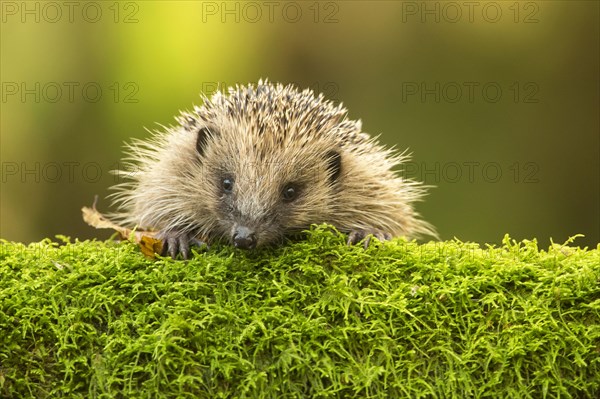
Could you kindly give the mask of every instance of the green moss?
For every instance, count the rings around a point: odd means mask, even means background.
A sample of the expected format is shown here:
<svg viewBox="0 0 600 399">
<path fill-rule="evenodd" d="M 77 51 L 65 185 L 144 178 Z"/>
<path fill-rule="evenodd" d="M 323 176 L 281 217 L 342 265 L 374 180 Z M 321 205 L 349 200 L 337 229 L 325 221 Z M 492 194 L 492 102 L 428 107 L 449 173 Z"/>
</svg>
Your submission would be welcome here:
<svg viewBox="0 0 600 399">
<path fill-rule="evenodd" d="M 385 243 L 373 242 L 368 249 L 345 246 L 342 237 L 321 226 L 310 233 L 306 240 L 274 249 L 246 253 L 221 245 L 196 254 L 192 261 L 148 260 L 130 243 L 94 242 L 56 243 L 49 240 L 29 245 L 1 241 L 0 256 L 0 397 L 136 398 L 301 397 L 400 397 L 594 398 L 600 393 L 600 247 L 591 250 L 553 244 L 547 251 L 540 250 L 535 241 L 515 242 L 505 237 L 503 247 L 480 249 L 478 245 L 454 241 L 421 245 L 400 240 Z"/>
</svg>

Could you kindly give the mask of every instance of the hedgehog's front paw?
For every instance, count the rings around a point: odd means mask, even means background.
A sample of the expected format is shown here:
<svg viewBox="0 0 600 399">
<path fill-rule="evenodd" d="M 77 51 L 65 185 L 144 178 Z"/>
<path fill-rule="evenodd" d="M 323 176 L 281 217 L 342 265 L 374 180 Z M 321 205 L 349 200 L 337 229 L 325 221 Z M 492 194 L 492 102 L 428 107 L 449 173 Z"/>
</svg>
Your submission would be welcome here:
<svg viewBox="0 0 600 399">
<path fill-rule="evenodd" d="M 369 230 L 361 229 L 356 230 L 352 230 L 348 236 L 347 245 L 353 245 L 358 243 L 364 239 L 364 248 L 366 249 L 369 245 L 371 238 L 374 237 L 381 241 L 385 241 L 392 238 L 392 234 L 375 229 L 367 229 Z"/>
<path fill-rule="evenodd" d="M 204 242 L 193 235 L 176 231 L 165 231 L 159 233 L 157 236 L 162 242 L 161 256 L 166 256 L 167 254 L 175 260 L 180 253 L 184 259 L 188 261 L 190 253 L 190 246 L 193 245 L 201 246 L 206 244 Z"/>
</svg>

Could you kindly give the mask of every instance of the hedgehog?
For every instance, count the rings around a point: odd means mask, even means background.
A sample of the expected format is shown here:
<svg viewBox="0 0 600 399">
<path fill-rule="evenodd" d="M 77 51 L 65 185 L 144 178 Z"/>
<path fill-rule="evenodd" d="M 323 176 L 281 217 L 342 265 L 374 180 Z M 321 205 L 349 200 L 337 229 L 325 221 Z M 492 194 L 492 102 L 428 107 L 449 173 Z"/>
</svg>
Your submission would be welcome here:
<svg viewBox="0 0 600 399">
<path fill-rule="evenodd" d="M 349 119 L 342 103 L 337 105 L 308 89 L 301 91 L 290 85 L 275 84 L 261 80 L 256 84 L 240 85 L 216 92 L 209 98 L 202 94 L 203 105 L 194 107 L 191 112 L 183 111 L 175 118 L 178 123 L 154 132 L 151 139 L 130 142 L 123 172 L 128 179 L 114 187 L 113 199 L 118 210 L 113 215 L 125 223 L 153 231 L 162 242 L 162 255 L 189 259 L 191 245 L 202 245 L 223 239 L 240 249 L 251 249 L 282 243 L 286 237 L 297 236 L 314 224 L 329 224 L 348 236 L 347 245 L 363 242 L 366 249 L 372 236 L 384 241 L 400 235 L 410 239 L 425 235 L 436 236 L 435 229 L 415 212 L 414 203 L 422 199 L 428 188 L 420 182 L 402 177 L 394 168 L 405 163 L 410 156 L 379 144 L 376 138 L 362 131 L 362 121 Z"/>
</svg>

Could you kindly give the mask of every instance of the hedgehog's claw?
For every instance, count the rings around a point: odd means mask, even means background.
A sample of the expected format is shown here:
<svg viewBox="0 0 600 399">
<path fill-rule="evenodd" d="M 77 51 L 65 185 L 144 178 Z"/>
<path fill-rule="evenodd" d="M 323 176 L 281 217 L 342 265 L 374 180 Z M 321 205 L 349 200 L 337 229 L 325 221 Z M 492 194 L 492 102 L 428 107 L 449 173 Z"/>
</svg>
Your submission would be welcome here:
<svg viewBox="0 0 600 399">
<path fill-rule="evenodd" d="M 374 229 L 370 230 L 357 229 L 350 232 L 349 237 L 348 235 L 347 245 L 355 245 L 364 239 L 363 245 L 366 250 L 370 243 L 372 237 L 376 237 L 379 241 L 383 241 L 390 240 L 393 236 L 389 233 Z"/>
<path fill-rule="evenodd" d="M 158 237 L 162 242 L 162 249 L 160 255 L 164 256 L 168 255 L 175 260 L 180 253 L 184 260 L 188 260 L 190 256 L 190 246 L 192 245 L 201 246 L 206 245 L 202 240 L 184 233 L 175 232 L 171 231 L 172 232 L 164 232 L 159 234 Z"/>
</svg>

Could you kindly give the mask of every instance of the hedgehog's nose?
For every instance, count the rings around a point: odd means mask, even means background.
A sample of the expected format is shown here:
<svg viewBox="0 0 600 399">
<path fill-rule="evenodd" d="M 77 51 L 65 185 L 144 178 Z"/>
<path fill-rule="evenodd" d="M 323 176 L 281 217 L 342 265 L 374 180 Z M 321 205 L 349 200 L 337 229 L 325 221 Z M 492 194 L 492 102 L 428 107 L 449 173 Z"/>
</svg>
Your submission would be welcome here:
<svg viewBox="0 0 600 399">
<path fill-rule="evenodd" d="M 240 226 L 235 229 L 233 236 L 233 243 L 235 247 L 243 249 L 252 249 L 256 247 L 257 240 L 256 239 L 256 235 L 253 230 L 242 226 Z"/>
</svg>

